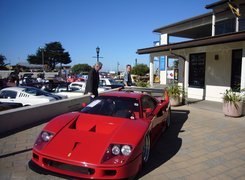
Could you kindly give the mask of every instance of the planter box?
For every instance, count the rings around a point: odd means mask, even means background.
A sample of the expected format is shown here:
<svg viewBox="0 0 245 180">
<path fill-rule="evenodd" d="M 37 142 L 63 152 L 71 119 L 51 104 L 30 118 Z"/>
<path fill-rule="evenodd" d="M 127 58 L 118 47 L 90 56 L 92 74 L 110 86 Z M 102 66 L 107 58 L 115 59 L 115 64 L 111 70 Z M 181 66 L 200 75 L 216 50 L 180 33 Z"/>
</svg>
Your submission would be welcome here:
<svg viewBox="0 0 245 180">
<path fill-rule="evenodd" d="M 171 106 L 179 106 L 181 104 L 179 95 L 178 97 L 170 97 L 170 102 Z"/>
<path fill-rule="evenodd" d="M 223 113 L 227 116 L 234 117 L 238 117 L 242 115 L 243 113 L 243 103 L 242 101 L 240 102 L 235 103 L 238 105 L 236 106 L 235 107 L 234 103 L 226 102 L 223 103 Z"/>
</svg>

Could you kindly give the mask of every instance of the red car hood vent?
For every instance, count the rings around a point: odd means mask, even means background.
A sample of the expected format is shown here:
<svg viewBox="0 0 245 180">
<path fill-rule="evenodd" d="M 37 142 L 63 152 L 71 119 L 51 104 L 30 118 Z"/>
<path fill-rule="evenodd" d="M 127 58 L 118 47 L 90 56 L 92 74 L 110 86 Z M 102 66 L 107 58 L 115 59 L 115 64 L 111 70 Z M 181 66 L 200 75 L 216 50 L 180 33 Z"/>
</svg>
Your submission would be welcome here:
<svg viewBox="0 0 245 180">
<path fill-rule="evenodd" d="M 96 125 L 92 127 L 89 131 L 92 132 L 96 132 Z"/>
<path fill-rule="evenodd" d="M 105 117 L 86 114 L 81 113 L 77 120 L 73 121 L 72 124 L 66 126 L 57 134 L 54 137 L 49 143 L 43 150 L 43 153 L 53 157 L 59 159 L 74 161 L 78 163 L 83 162 L 87 163 L 96 164 L 100 163 L 102 158 L 108 147 L 113 140 L 113 138 L 120 130 L 122 125 L 123 127 L 128 120 L 120 118 Z"/>
<path fill-rule="evenodd" d="M 110 134 L 112 133 L 120 126 L 125 122 L 125 119 L 112 117 L 100 116 L 91 115 L 85 114 L 81 114 L 79 118 L 73 123 L 76 123 L 72 126 L 77 130 L 81 131 L 85 131 L 97 133 L 102 134 Z"/>
</svg>

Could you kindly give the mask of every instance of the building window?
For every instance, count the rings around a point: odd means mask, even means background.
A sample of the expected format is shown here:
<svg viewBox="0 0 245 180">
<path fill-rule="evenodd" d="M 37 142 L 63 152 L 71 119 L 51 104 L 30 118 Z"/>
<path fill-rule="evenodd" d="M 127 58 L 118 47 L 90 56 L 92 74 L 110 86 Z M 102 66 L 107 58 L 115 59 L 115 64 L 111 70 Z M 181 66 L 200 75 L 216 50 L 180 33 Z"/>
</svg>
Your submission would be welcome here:
<svg viewBox="0 0 245 180">
<path fill-rule="evenodd" d="M 245 18 L 241 18 L 243 19 L 239 19 L 239 31 L 241 31 L 245 30 Z"/>
<path fill-rule="evenodd" d="M 242 51 L 241 49 L 239 50 L 233 50 L 232 53 L 232 62 L 231 69 L 232 67 L 231 72 L 231 87 L 233 91 L 240 91 L 241 75 L 241 71 L 242 55 Z"/>
<path fill-rule="evenodd" d="M 235 32 L 235 18 L 231 19 L 230 19 L 218 22 L 215 23 L 215 35 L 225 34 L 228 33 Z"/>
<path fill-rule="evenodd" d="M 198 54 L 190 54 L 189 71 L 189 87 L 204 88 L 205 82 L 205 64 L 206 54 L 204 53 L 200 53 Z"/>
</svg>

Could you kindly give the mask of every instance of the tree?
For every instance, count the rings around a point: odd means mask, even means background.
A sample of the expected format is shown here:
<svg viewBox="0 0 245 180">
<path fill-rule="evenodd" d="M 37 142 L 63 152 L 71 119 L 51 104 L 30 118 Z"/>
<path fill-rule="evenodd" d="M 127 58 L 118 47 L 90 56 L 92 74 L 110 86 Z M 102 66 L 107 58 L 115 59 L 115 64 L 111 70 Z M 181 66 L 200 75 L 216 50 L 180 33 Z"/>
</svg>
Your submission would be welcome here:
<svg viewBox="0 0 245 180">
<path fill-rule="evenodd" d="M 48 68 L 52 70 L 54 69 L 56 65 L 60 63 L 61 65 L 63 64 L 67 64 L 71 63 L 71 61 L 69 53 L 65 51 L 60 42 L 50 42 L 52 43 L 45 44 L 45 46 L 43 49 L 39 48 L 38 49 L 36 52 L 36 54 L 28 55 L 27 61 L 31 64 L 43 64 L 47 65 Z"/>
<path fill-rule="evenodd" d="M 137 64 L 137 65 L 133 67 L 131 73 L 137 75 L 143 76 L 147 74 L 148 72 L 149 74 L 149 69 L 147 65 L 143 64 Z"/>
<path fill-rule="evenodd" d="M 5 61 L 6 61 L 6 57 L 4 55 L 0 54 L 0 66 L 5 66 L 9 64 L 5 64 L 4 60 Z"/>
<path fill-rule="evenodd" d="M 72 70 L 72 73 L 75 74 L 79 74 L 84 72 L 88 72 L 93 68 L 87 64 L 76 64 L 78 65 L 74 65 L 71 70 Z"/>
</svg>

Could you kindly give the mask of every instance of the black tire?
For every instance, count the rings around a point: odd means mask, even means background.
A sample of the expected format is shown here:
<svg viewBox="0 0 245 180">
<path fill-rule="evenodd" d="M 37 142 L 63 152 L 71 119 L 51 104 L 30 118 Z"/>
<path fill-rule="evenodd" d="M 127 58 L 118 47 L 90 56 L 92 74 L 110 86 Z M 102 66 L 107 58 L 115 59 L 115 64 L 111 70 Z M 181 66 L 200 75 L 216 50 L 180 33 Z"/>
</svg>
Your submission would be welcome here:
<svg viewBox="0 0 245 180">
<path fill-rule="evenodd" d="M 171 123 L 171 108 L 169 108 L 168 115 L 166 121 L 166 128 L 168 129 L 170 127 Z"/>
</svg>

